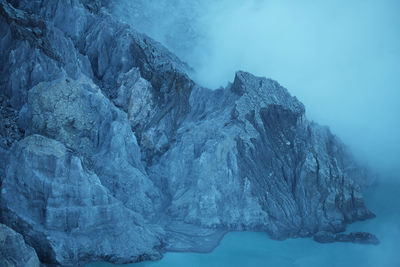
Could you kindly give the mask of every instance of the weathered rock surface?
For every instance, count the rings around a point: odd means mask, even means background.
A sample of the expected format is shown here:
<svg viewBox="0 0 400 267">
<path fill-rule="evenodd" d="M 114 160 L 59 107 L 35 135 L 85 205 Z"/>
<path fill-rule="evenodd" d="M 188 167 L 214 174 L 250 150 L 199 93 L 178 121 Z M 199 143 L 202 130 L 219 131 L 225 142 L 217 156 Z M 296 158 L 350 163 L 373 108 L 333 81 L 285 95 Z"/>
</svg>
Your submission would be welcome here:
<svg viewBox="0 0 400 267">
<path fill-rule="evenodd" d="M 156 176 L 164 177 L 168 182 L 171 201 L 168 212 L 173 218 L 180 218 L 187 222 L 213 227 L 226 227 L 234 229 L 260 229 L 266 231 L 276 238 L 283 238 L 291 236 L 306 236 L 320 230 L 335 232 L 344 230 L 345 224 L 357 220 L 369 218 L 373 215 L 365 207 L 358 187 L 349 176 L 349 172 L 353 170 L 352 161 L 346 161 L 348 156 L 345 148 L 328 129 L 309 122 L 304 118 L 304 106 L 276 82 L 263 78 L 258 78 L 248 73 L 238 71 L 234 82 L 230 87 L 212 92 L 205 89 L 199 89 L 192 94 L 191 102 L 192 110 L 178 132 L 176 141 L 153 168 Z"/>
<path fill-rule="evenodd" d="M 125 113 L 115 107 L 102 93 L 100 89 L 89 80 L 83 78 L 76 80 L 64 78 L 48 83 L 41 83 L 29 91 L 27 104 L 21 112 L 20 123 L 27 135 L 40 134 L 58 140 L 83 157 L 86 166 L 97 173 L 103 185 L 107 187 L 117 199 L 121 200 L 127 207 L 145 216 L 154 216 L 156 203 L 160 204 L 160 194 L 146 175 L 141 159 L 140 150 Z"/>
<path fill-rule="evenodd" d="M 22 236 L 6 226 L 0 223 L 0 266 L 9 267 L 39 267 L 40 263 L 38 258 L 34 249 L 26 244 Z"/>
<path fill-rule="evenodd" d="M 160 246 L 160 241 L 156 234 L 146 226 L 140 216 L 124 206 L 122 202 L 113 197 L 110 191 L 103 186 L 96 174 L 86 169 L 82 164 L 80 158 L 75 155 L 60 142 L 38 135 L 32 135 L 13 145 L 11 152 L 5 179 L 3 179 L 1 193 L 1 211 L 2 221 L 13 228 L 18 229 L 24 235 L 27 242 L 35 248 L 42 262 L 47 263 L 56 263 L 66 266 L 74 266 L 81 262 L 93 260 L 110 260 L 116 262 L 134 261 L 140 259 L 154 259 L 160 256 L 155 247 Z"/>
<path fill-rule="evenodd" d="M 0 146 L 4 149 L 8 149 L 12 144 L 16 140 L 20 140 L 23 136 L 23 130 L 20 129 L 17 124 L 18 118 L 18 110 L 12 108 L 7 97 L 0 95 Z"/>
<path fill-rule="evenodd" d="M 30 1 L 0 0 L 0 87 L 1 91 L 0 150 L 0 221 L 23 235 L 27 243 L 34 248 L 43 263 L 75 266 L 90 261 L 103 260 L 117 263 L 159 258 L 164 250 L 187 251 L 208 251 L 227 230 L 262 230 L 277 238 L 311 236 L 323 230 L 329 236 L 344 230 L 347 223 L 375 216 L 365 207 L 359 186 L 365 175 L 345 147 L 327 128 L 306 120 L 304 106 L 275 81 L 257 77 L 245 72 L 237 72 L 234 82 L 225 88 L 213 91 L 196 85 L 187 74 L 190 68 L 158 43 L 111 17 L 102 6 L 103 1 L 74 0 L 70 1 L 52 0 Z M 363 238 L 356 235 L 348 238 L 356 240 Z"/>
</svg>

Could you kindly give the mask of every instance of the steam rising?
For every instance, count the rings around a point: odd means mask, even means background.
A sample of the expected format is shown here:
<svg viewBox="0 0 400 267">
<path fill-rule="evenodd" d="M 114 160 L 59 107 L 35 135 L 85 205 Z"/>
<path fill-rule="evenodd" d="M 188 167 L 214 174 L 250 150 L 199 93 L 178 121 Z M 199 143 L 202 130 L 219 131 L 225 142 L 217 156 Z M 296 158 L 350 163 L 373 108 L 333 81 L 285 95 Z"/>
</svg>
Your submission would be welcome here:
<svg viewBox="0 0 400 267">
<path fill-rule="evenodd" d="M 145 1 L 116 0 L 109 8 L 114 15 L 162 43 L 193 67 L 196 71 L 192 76 L 201 85 L 211 88 L 223 86 L 233 79 L 235 71 L 240 69 L 277 80 L 306 105 L 308 118 L 327 125 L 345 142 L 350 146 L 355 154 L 386 177 L 391 177 L 400 172 L 400 15 L 400 1 L 392 0 L 357 0 L 353 1 L 337 0 L 320 1 L 310 0 L 297 1 L 293 0 L 233 0 L 159 0 Z"/>
</svg>

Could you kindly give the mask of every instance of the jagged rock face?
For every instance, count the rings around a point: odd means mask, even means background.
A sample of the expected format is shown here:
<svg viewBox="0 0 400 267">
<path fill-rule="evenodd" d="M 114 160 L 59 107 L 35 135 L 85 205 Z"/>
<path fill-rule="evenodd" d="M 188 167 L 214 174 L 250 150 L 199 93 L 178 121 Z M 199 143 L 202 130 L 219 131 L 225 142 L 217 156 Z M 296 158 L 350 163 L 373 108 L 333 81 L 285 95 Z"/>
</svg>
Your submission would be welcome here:
<svg viewBox="0 0 400 267">
<path fill-rule="evenodd" d="M 72 41 L 66 38 L 64 32 L 47 22 L 38 14 L 16 9 L 6 1 L 2 0 L 0 6 L 0 12 L 1 16 L 0 21 L 2 34 L 0 44 L 1 50 L 0 54 L 3 64 L 0 70 L 0 84 L 4 91 L 3 91 L 10 99 L 12 107 L 19 109 L 26 101 L 27 93 L 28 89 L 42 81 L 48 81 L 53 79 L 65 72 L 70 76 L 74 78 L 78 77 L 78 74 L 83 73 L 90 76 L 90 64 L 87 58 L 77 52 Z M 40 10 L 39 2 L 28 1 L 29 4 L 36 6 Z M 51 9 L 53 5 L 55 2 L 42 9 L 42 11 Z M 23 5 L 26 1 L 17 1 L 19 5 Z"/>
<path fill-rule="evenodd" d="M 346 153 L 345 149 L 327 129 L 308 122 L 304 116 L 304 106 L 276 82 L 262 78 L 258 78 L 244 72 L 237 72 L 234 83 L 228 88 L 212 92 L 202 89 L 192 94 L 192 112 L 179 130 L 176 143 L 163 155 L 159 164 L 152 166 L 156 176 L 162 176 L 168 183 L 172 197 L 169 212 L 172 217 L 177 217 L 187 222 L 216 227 L 227 227 L 235 229 L 260 229 L 268 232 L 276 238 L 310 235 L 319 230 L 325 230 L 334 232 L 343 230 L 347 222 L 373 216 L 364 206 L 359 187 L 353 183 L 347 172 L 350 162 L 341 162 Z"/>
<path fill-rule="evenodd" d="M 106 95 L 112 99 L 130 114 L 130 118 L 136 113 L 143 108 L 139 105 L 146 105 L 143 119 L 136 117 L 132 121 L 140 121 L 140 123 L 133 123 L 134 129 L 144 152 L 149 160 L 168 149 L 168 143 L 172 141 L 175 133 L 189 111 L 189 97 L 194 84 L 187 76 L 184 71 L 189 69 L 186 65 L 182 63 L 157 43 L 148 38 L 133 31 L 125 25 L 117 24 L 109 17 L 104 17 L 88 34 L 85 41 L 85 50 L 92 64 L 95 76 Z M 124 97 L 130 98 L 135 97 L 135 103 L 121 103 L 120 99 Z M 133 73 L 140 72 L 140 76 Z M 113 55 L 122 55 L 117 57 Z"/>
<path fill-rule="evenodd" d="M 111 260 L 117 262 L 135 261 L 139 258 L 146 259 L 158 258 L 159 254 L 155 248 L 161 244 L 156 234 L 145 226 L 141 217 L 127 208 L 104 187 L 96 174 L 85 169 L 79 157 L 76 156 L 60 142 L 38 135 L 31 135 L 14 145 L 10 152 L 10 157 L 5 179 L 3 180 L 1 194 L 2 221 L 20 231 L 24 235 L 28 242 L 34 246 L 41 260 L 46 263 L 56 263 L 66 266 L 75 266 L 80 262 L 91 260 Z"/>
<path fill-rule="evenodd" d="M 75 152 L 82 156 L 86 165 L 97 173 L 101 180 L 103 185 L 110 189 L 112 193 L 128 207 L 147 217 L 155 216 L 156 211 L 155 206 L 160 203 L 160 194 L 146 175 L 141 159 L 140 150 L 125 113 L 118 109 L 101 93 L 100 89 L 87 79 L 72 80 L 63 78 L 49 83 L 41 83 L 29 91 L 27 104 L 21 112 L 20 121 L 21 127 L 25 129 L 26 135 L 40 134 L 60 141 Z"/>
<path fill-rule="evenodd" d="M 3 224 L 0 224 L 0 265 L 7 267 L 39 267 L 40 263 L 36 253 L 33 248 L 25 244 L 25 242 L 22 236 Z"/>
<path fill-rule="evenodd" d="M 304 106 L 276 82 L 239 71 L 233 83 L 226 88 L 213 91 L 197 86 L 188 76 L 190 68 L 156 42 L 114 19 L 102 7 L 103 1 L 64 1 L 60 0 L 22 1 L 0 0 L 0 61 L 0 83 L 2 102 L 0 133 L 4 145 L 0 146 L 0 221 L 21 233 L 28 244 L 36 250 L 42 262 L 73 267 L 88 261 L 104 260 L 114 262 L 125 262 L 159 258 L 165 248 L 194 249 L 197 243 L 211 244 L 197 240 L 209 236 L 213 229 L 232 230 L 244 229 L 265 231 L 275 238 L 309 236 L 320 231 L 335 233 L 344 229 L 346 223 L 374 216 L 365 206 L 358 186 L 364 173 L 357 165 L 345 147 L 328 129 L 306 121 Z M 188 236 L 196 237 L 186 243 Z"/>
<path fill-rule="evenodd" d="M 0 7 L 2 16 L 0 22 L 4 33 L 0 41 L 1 52 L 0 57 L 4 65 L 12 68 L 0 68 L 0 83 L 15 109 L 20 109 L 27 99 L 27 90 L 43 81 L 49 81 L 66 75 L 74 79 L 83 74 L 99 84 L 105 95 L 113 99 L 117 96 L 121 85 L 130 82 L 131 77 L 125 74 L 134 68 L 138 68 L 141 76 L 151 83 L 152 103 L 153 116 L 137 129 L 137 135 L 140 143 L 142 138 L 142 133 L 147 132 L 146 136 L 151 136 L 151 143 L 147 143 L 150 147 L 144 148 L 151 158 L 162 140 L 166 138 L 171 141 L 179 125 L 189 110 L 188 100 L 194 84 L 185 73 L 190 68 L 158 43 L 123 24 L 117 22 L 108 15 L 101 13 L 95 15 L 91 13 L 77 0 L 69 2 L 63 1 L 11 1 L 18 10 L 9 4 L 6 0 L 2 0 Z M 93 5 L 100 6 L 98 1 Z M 161 148 L 165 151 L 166 147 Z"/>
</svg>

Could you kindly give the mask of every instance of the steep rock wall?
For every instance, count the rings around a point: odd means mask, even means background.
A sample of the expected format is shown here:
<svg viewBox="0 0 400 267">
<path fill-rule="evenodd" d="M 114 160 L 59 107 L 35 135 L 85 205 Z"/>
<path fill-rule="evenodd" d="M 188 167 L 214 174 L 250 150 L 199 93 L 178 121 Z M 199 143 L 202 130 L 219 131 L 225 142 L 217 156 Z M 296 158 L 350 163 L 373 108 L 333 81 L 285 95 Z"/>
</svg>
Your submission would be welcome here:
<svg viewBox="0 0 400 267">
<path fill-rule="evenodd" d="M 64 1 L 60 0 L 22 1 L 0 0 L 0 59 L 1 117 L 0 132 L 2 143 L 0 150 L 0 221 L 23 235 L 27 243 L 35 249 L 42 263 L 75 266 L 90 261 L 128 262 L 159 258 L 166 249 L 193 250 L 200 244 L 214 231 L 243 230 L 262 230 L 279 239 L 290 237 L 310 236 L 320 231 L 337 232 L 344 230 L 347 223 L 372 217 L 372 213 L 364 205 L 359 185 L 365 173 L 340 141 L 326 128 L 306 120 L 304 106 L 275 81 L 257 77 L 245 72 L 238 72 L 233 83 L 227 87 L 213 91 L 196 85 L 188 76 L 192 70 L 160 44 L 110 16 L 101 1 Z M 204 246 L 211 247 L 216 243 L 206 241 Z"/>
</svg>

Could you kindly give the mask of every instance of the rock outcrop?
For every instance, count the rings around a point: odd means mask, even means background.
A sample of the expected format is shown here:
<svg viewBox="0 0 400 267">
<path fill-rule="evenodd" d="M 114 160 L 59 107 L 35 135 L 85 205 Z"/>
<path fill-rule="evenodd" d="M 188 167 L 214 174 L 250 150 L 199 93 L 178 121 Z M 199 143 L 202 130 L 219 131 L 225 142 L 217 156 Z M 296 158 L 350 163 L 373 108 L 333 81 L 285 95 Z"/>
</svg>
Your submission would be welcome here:
<svg viewBox="0 0 400 267">
<path fill-rule="evenodd" d="M 117 108 L 102 94 L 100 89 L 89 80 L 85 79 L 74 80 L 67 78 L 63 78 L 48 83 L 44 82 L 31 89 L 28 94 L 28 101 L 20 115 L 20 124 L 27 135 L 38 134 L 52 138 L 61 142 L 83 158 L 86 167 L 98 173 L 101 183 L 129 208 L 143 215 L 153 216 L 156 210 L 154 206 L 161 201 L 160 194 L 153 185 L 152 181 L 147 178 L 145 168 L 141 161 L 140 149 L 135 136 L 132 131 L 126 114 Z"/>
<path fill-rule="evenodd" d="M 37 255 L 33 248 L 27 245 L 26 244 L 22 236 L 3 224 L 0 224 L 0 266 L 9 267 L 39 267 L 40 263 Z"/>
<path fill-rule="evenodd" d="M 306 121 L 304 114 L 304 106 L 275 81 L 256 77 L 246 72 L 238 72 L 232 85 L 225 89 L 214 91 L 199 89 L 192 94 L 191 103 L 192 110 L 177 133 L 177 140 L 161 158 L 160 163 L 152 167 L 155 175 L 168 181 L 171 203 L 168 211 L 172 218 L 179 218 L 187 222 L 212 227 L 227 227 L 231 229 L 257 229 L 265 231 L 276 238 L 284 238 L 292 236 L 308 236 L 317 231 L 323 230 L 335 232 L 344 230 L 347 222 L 369 218 L 374 215 L 365 208 L 358 186 L 354 183 L 349 174 L 353 171 L 352 161 L 347 161 L 348 157 L 346 149 L 328 129 Z"/>
<path fill-rule="evenodd" d="M 331 243 L 335 242 L 335 235 L 331 232 L 324 231 L 320 231 L 316 233 L 315 233 L 313 237 L 313 238 L 316 242 L 323 243 Z"/>
<path fill-rule="evenodd" d="M 321 231 L 315 234 L 314 233 L 313 239 L 318 242 L 321 243 L 345 242 L 357 243 L 362 244 L 367 244 L 378 245 L 380 242 L 378 238 L 374 235 L 370 233 L 363 232 L 359 232 L 341 233 L 335 235 L 331 232 L 330 232 Z"/>
<path fill-rule="evenodd" d="M 380 242 L 378 238 L 373 234 L 365 232 L 352 232 L 348 234 L 337 234 L 335 238 L 335 241 L 340 242 L 349 242 L 363 244 L 367 244 L 378 245 Z"/>
<path fill-rule="evenodd" d="M 5 179 L 2 183 L 1 198 L 2 221 L 13 228 L 19 230 L 35 249 L 43 263 L 58 263 L 64 266 L 73 266 L 80 262 L 95 260 L 110 260 L 114 262 L 121 262 L 134 261 L 140 259 L 157 259 L 160 255 L 153 248 L 160 246 L 160 240 L 152 230 L 145 226 L 143 219 L 131 210 L 125 207 L 121 201 L 117 200 L 107 188 L 103 186 L 98 176 L 84 167 L 79 157 L 61 143 L 55 140 L 38 135 L 31 135 L 14 145 L 10 152 L 10 157 Z"/>
<path fill-rule="evenodd" d="M 375 216 L 365 207 L 359 186 L 365 173 L 357 164 L 345 147 L 329 130 L 307 120 L 304 106 L 277 82 L 240 71 L 236 73 L 234 82 L 225 88 L 211 90 L 198 86 L 187 76 L 191 69 L 161 45 L 110 16 L 101 1 L 71 0 L 12 1 L 0 0 L 0 87 L 1 91 L 0 150 L 0 222 L 22 234 L 27 244 L 34 248 L 43 263 L 67 266 L 77 266 L 89 261 L 130 262 L 159 258 L 165 250 L 185 250 L 208 251 L 227 230 L 260 230 L 277 239 L 310 236 L 322 231 L 332 234 L 343 231 L 347 223 Z"/>
</svg>

